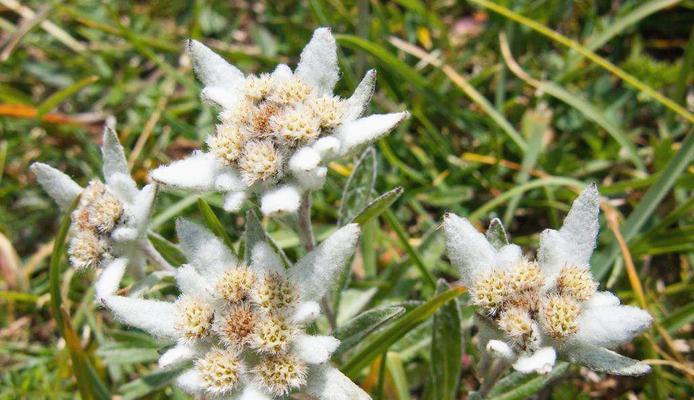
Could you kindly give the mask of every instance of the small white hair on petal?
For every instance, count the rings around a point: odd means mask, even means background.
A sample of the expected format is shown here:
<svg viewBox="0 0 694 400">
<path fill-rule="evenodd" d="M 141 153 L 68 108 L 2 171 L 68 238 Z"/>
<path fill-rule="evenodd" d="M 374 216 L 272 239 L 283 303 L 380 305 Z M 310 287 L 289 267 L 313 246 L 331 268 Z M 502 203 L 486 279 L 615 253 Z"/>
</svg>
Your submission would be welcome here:
<svg viewBox="0 0 694 400">
<path fill-rule="evenodd" d="M 176 379 L 176 383 L 179 387 L 185 391 L 190 394 L 198 394 L 204 392 L 204 384 L 201 377 L 199 373 L 196 368 L 191 368 L 182 374 Z"/>
<path fill-rule="evenodd" d="M 115 294 L 124 275 L 128 262 L 128 258 L 116 258 L 108 263 L 99 276 L 95 284 L 96 298 L 100 300 L 108 296 Z"/>
<path fill-rule="evenodd" d="M 309 380 L 306 387 L 306 391 L 319 400 L 370 400 L 371 398 L 368 394 L 346 376 L 336 369 L 328 365 L 322 365 L 312 368 L 309 376 Z"/>
<path fill-rule="evenodd" d="M 225 211 L 230 212 L 239 212 L 248 195 L 245 191 L 231 191 L 226 194 L 224 198 L 224 202 L 223 207 Z"/>
<path fill-rule="evenodd" d="M 58 170 L 43 163 L 36 162 L 31 165 L 30 169 L 36 176 L 39 183 L 54 201 L 63 209 L 68 209 L 71 205 L 74 199 L 82 192 L 83 188 L 73 181 L 69 176 Z"/>
<path fill-rule="evenodd" d="M 182 294 L 187 295 L 199 296 L 205 299 L 211 299 L 211 293 L 208 281 L 201 275 L 197 271 L 192 265 L 186 264 L 176 270 L 175 275 L 176 283 Z"/>
<path fill-rule="evenodd" d="M 332 234 L 316 248 L 298 261 L 296 265 L 289 270 L 289 277 L 298 286 L 302 301 L 318 301 L 331 289 L 347 262 L 354 253 L 360 232 L 359 224 L 348 224 Z"/>
<path fill-rule="evenodd" d="M 337 57 L 337 48 L 335 40 L 331 33 L 329 28 L 322 27 L 315 30 L 311 39 L 302 51 L 299 63 L 294 74 L 310 85 L 316 90 L 318 94 L 330 94 L 339 79 L 339 71 Z"/>
<path fill-rule="evenodd" d="M 236 258 L 226 246 L 221 239 L 208 230 L 199 225 L 182 218 L 179 218 L 176 222 L 176 229 L 180 242 L 180 246 L 187 258 L 189 263 L 195 267 L 201 275 L 208 279 L 214 279 L 223 273 L 225 268 L 229 265 L 237 262 Z"/>
<path fill-rule="evenodd" d="M 578 331 L 575 335 L 575 339 L 603 347 L 613 348 L 628 342 L 636 336 L 645 330 L 651 325 L 653 318 L 645 311 L 637 307 L 631 306 L 618 305 L 613 306 L 590 308 L 586 308 L 579 317 L 578 322 Z"/>
<path fill-rule="evenodd" d="M 284 264 L 272 247 L 266 242 L 258 242 L 253 248 L 251 254 L 251 264 L 250 266 L 253 271 L 258 274 L 272 273 L 272 272 L 284 274 Z"/>
<path fill-rule="evenodd" d="M 308 323 L 312 322 L 319 316 L 321 311 L 320 306 L 317 302 L 313 301 L 307 301 L 299 303 L 292 316 L 292 321 L 299 324 Z"/>
<path fill-rule="evenodd" d="M 317 140 L 312 146 L 314 150 L 316 150 L 320 156 L 323 161 L 328 160 L 336 158 L 339 155 L 341 146 L 340 140 L 333 136 L 327 136 Z"/>
<path fill-rule="evenodd" d="M 103 141 L 101 148 L 102 156 L 102 167 L 103 175 L 108 183 L 113 173 L 117 173 L 129 174 L 129 170 L 123 147 L 121 145 L 116 132 L 108 126 L 104 126 Z"/>
<path fill-rule="evenodd" d="M 152 171 L 150 174 L 151 179 L 162 184 L 177 188 L 201 192 L 205 192 L 214 191 L 217 174 L 222 166 L 218 160 L 214 155 L 201 152 L 194 152 L 191 156 L 175 161 L 168 165 L 159 167 Z"/>
<path fill-rule="evenodd" d="M 178 338 L 178 333 L 176 329 L 175 304 L 168 302 L 116 296 L 106 296 L 102 302 L 105 307 L 111 310 L 118 320 L 129 326 L 144 330 L 157 337 L 174 338 Z"/>
<path fill-rule="evenodd" d="M 397 112 L 399 113 L 381 114 L 372 115 L 349 122 L 342 125 L 335 129 L 334 136 L 340 140 L 341 144 L 341 157 L 351 153 L 365 145 L 375 142 L 393 129 L 410 115 L 408 112 Z"/>
<path fill-rule="evenodd" d="M 345 122 L 347 122 L 355 120 L 363 115 L 367 108 L 375 89 L 376 76 L 376 72 L 374 69 L 367 71 L 365 75 L 355 90 L 351 97 L 346 100 L 347 107 L 343 118 Z"/>
<path fill-rule="evenodd" d="M 158 365 L 161 369 L 178 363 L 187 361 L 192 359 L 196 354 L 194 349 L 188 345 L 183 343 L 179 343 L 165 352 L 165 353 L 161 355 L 158 361 Z"/>
<path fill-rule="evenodd" d="M 477 276 L 495 266 L 497 253 L 493 246 L 489 243 L 485 236 L 472 226 L 468 220 L 451 213 L 447 213 L 444 218 L 444 229 L 446 237 L 446 247 L 448 256 L 452 263 L 458 270 L 461 276 L 461 280 L 466 287 L 472 287 Z"/>
<path fill-rule="evenodd" d="M 486 343 L 485 349 L 492 357 L 496 358 L 500 358 L 506 360 L 510 360 L 515 357 L 515 353 L 513 349 L 506 343 L 502 341 L 498 340 L 490 340 Z"/>
<path fill-rule="evenodd" d="M 513 365 L 513 368 L 517 371 L 523 373 L 530 373 L 535 372 L 541 374 L 547 374 L 551 371 L 556 361 L 556 350 L 552 347 L 544 347 L 528 355 L 521 355 Z"/>
<path fill-rule="evenodd" d="M 277 216 L 287 214 L 292 214 L 297 212 L 301 203 L 300 195 L 296 187 L 292 185 L 285 185 L 265 192 L 261 198 L 261 210 L 264 215 L 269 216 Z"/>
<path fill-rule="evenodd" d="M 197 76 L 205 86 L 214 87 L 218 87 L 230 90 L 238 90 L 245 79 L 243 73 L 237 68 L 230 64 L 220 56 L 203 44 L 195 40 L 188 40 L 187 45 L 188 53 L 191 59 L 194 71 Z"/>
<path fill-rule="evenodd" d="M 300 359 L 309 364 L 320 364 L 328 361 L 335 350 L 339 347 L 340 341 L 334 337 L 330 336 L 317 336 L 302 334 L 296 337 L 292 345 L 292 350 Z"/>
<path fill-rule="evenodd" d="M 570 244 L 573 257 L 576 266 L 588 266 L 591 256 L 596 244 L 596 241 L 599 230 L 599 209 L 600 197 L 596 184 L 590 184 L 579 196 L 573 203 L 571 208 L 564 221 L 563 225 L 559 231 L 566 242 Z"/>
</svg>

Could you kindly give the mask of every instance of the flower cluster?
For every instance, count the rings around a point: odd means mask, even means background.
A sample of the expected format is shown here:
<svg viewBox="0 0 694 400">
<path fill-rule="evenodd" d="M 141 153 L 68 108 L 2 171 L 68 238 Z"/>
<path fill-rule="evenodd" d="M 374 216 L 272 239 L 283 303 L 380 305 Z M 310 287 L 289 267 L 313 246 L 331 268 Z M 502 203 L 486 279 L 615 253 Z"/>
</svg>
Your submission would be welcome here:
<svg viewBox="0 0 694 400">
<path fill-rule="evenodd" d="M 143 329 L 155 335 L 176 340 L 177 344 L 161 356 L 158 364 L 162 367 L 193 360 L 193 367 L 178 378 L 177 384 L 191 393 L 258 399 L 281 398 L 289 393 L 301 391 L 322 399 L 369 399 L 368 395 L 328 363 L 331 355 L 338 347 L 339 341 L 333 337 L 309 335 L 304 332 L 304 326 L 319 317 L 320 308 L 317 302 L 330 288 L 355 250 L 359 232 L 357 224 L 348 225 L 335 232 L 312 252 L 287 269 L 283 260 L 265 239 L 247 242 L 248 260 L 241 261 L 212 233 L 190 222 L 178 220 L 177 231 L 189 263 L 178 269 L 175 276 L 181 294 L 175 302 L 158 301 L 111 295 L 101 299 L 102 303 L 126 324 Z"/>
<path fill-rule="evenodd" d="M 598 285 L 591 276 L 589 263 L 598 233 L 599 195 L 595 186 L 591 185 L 576 199 L 560 231 L 548 229 L 542 233 L 537 262 L 523 257 L 520 247 L 508 243 L 500 222 L 495 220 L 486 237 L 477 231 L 467 220 L 448 213 L 444 222 L 447 239 L 447 250 L 450 259 L 459 270 L 463 284 L 469 288 L 472 302 L 478 307 L 477 318 L 483 349 L 490 354 L 512 362 L 515 369 L 522 372 L 550 372 L 555 362 L 557 352 L 572 361 L 583 364 L 594 370 L 624 375 L 638 375 L 648 372 L 649 366 L 607 350 L 627 342 L 649 326 L 652 319 L 648 313 L 636 307 L 620 305 L 618 299 L 611 293 L 597 291 Z"/>
<path fill-rule="evenodd" d="M 315 31 L 311 40 L 303 51 L 297 68 L 293 72 L 287 65 L 281 64 L 271 73 L 247 76 L 198 41 L 189 41 L 188 50 L 196 73 L 205 86 L 201 98 L 220 107 L 219 120 L 215 133 L 206 140 L 210 152 L 197 152 L 189 157 L 159 168 L 151 172 L 152 179 L 168 187 L 200 192 L 225 192 L 224 208 L 228 211 L 238 211 L 250 193 L 260 193 L 262 213 L 269 215 L 296 212 L 300 205 L 302 192 L 322 188 L 326 175 L 328 162 L 347 155 L 385 135 L 409 115 L 405 112 L 377 115 L 360 118 L 366 109 L 374 89 L 375 71 L 368 72 L 351 97 L 344 99 L 333 95 L 333 89 L 339 78 L 335 40 L 328 29 L 320 28 Z"/>
<path fill-rule="evenodd" d="M 109 291 L 121 278 L 127 265 L 133 265 L 136 269 L 136 273 L 140 273 L 144 265 L 145 256 L 142 252 L 150 246 L 145 236 L 156 192 L 156 186 L 151 184 L 138 191 L 137 185 L 130 175 L 123 149 L 115 132 L 110 127 L 104 129 L 102 150 L 104 183 L 94 178 L 85 189 L 81 187 L 65 174 L 43 163 L 34 163 L 31 167 L 40 184 L 62 209 L 70 209 L 75 200 L 79 195 L 79 202 L 72 214 L 71 235 L 68 250 L 70 263 L 75 269 L 103 268 L 102 277 L 97 284 L 97 291 Z"/>
</svg>

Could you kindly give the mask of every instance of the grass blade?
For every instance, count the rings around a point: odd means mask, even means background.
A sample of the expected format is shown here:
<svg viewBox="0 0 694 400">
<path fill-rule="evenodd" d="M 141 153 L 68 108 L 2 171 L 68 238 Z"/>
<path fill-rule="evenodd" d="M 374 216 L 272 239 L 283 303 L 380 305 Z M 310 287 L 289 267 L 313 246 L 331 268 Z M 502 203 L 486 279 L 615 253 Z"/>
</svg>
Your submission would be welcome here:
<svg viewBox="0 0 694 400">
<path fill-rule="evenodd" d="M 234 247 L 233 243 L 231 239 L 219 220 L 214 212 L 206 201 L 202 198 L 198 198 L 197 203 L 199 209 L 208 228 L 218 237 L 222 239 L 227 247 L 231 250 L 234 255 L 238 255 Z"/>
<path fill-rule="evenodd" d="M 90 76 L 80 80 L 69 86 L 57 92 L 50 96 L 39 105 L 37 109 L 36 118 L 40 119 L 47 113 L 52 110 L 69 97 L 80 91 L 85 87 L 95 82 L 99 79 L 97 76 Z"/>
</svg>

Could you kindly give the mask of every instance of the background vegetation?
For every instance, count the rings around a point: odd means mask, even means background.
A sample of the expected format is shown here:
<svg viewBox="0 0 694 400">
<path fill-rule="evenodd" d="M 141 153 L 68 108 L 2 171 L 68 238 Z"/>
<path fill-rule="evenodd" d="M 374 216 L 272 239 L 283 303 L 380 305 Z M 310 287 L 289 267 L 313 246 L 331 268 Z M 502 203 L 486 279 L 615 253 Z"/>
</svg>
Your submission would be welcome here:
<svg viewBox="0 0 694 400">
<path fill-rule="evenodd" d="M 105 117 L 114 115 L 136 179 L 145 184 L 149 169 L 190 153 L 214 127 L 214 111 L 199 102 L 199 88 L 181 48 L 185 37 L 200 39 L 245 71 L 266 71 L 278 62 L 294 63 L 315 26 L 330 26 L 338 37 L 342 75 L 337 92 L 348 95 L 367 68 L 378 68 L 378 88 L 372 107 L 379 112 L 410 108 L 413 118 L 376 146 L 378 173 L 371 197 L 401 185 L 405 193 L 382 215 L 368 224 L 338 316 L 342 322 L 366 303 L 369 307 L 405 302 L 407 310 L 434 296 L 433 278 L 457 279 L 443 255 L 442 232 L 437 228 L 444 211 L 468 216 L 483 228 L 494 215 L 502 218 L 515 241 L 532 249 L 542 228 L 558 226 L 582 183 L 597 181 L 605 198 L 601 240 L 592 267 L 602 286 L 617 292 L 623 302 L 646 307 L 656 319 L 653 329 L 622 351 L 631 357 L 646 359 L 656 367 L 650 376 L 637 379 L 602 377 L 578 367 L 560 368 L 539 393 L 546 380 L 532 376 L 499 387 L 495 394 L 516 399 L 532 394 L 544 398 L 690 398 L 694 395 L 692 354 L 694 217 L 694 137 L 691 123 L 694 2 L 671 0 L 593 2 L 585 0 L 458 1 L 450 0 L 349 1 L 319 0 L 295 2 L 229 1 L 212 3 L 168 0 L 135 2 L 0 0 L 0 371 L 0 399 L 75 398 L 79 390 L 72 368 L 88 359 L 97 389 L 130 398 L 185 398 L 161 375 L 152 375 L 160 344 L 143 334 L 120 327 L 96 308 L 90 287 L 93 277 L 64 269 L 59 289 L 73 329 L 62 338 L 49 310 L 49 260 L 61 215 L 28 171 L 29 164 L 40 159 L 85 182 L 100 173 L 99 139 Z M 407 325 L 352 375 L 374 396 L 388 399 L 461 398 L 480 385 L 473 373 L 478 354 L 470 324 L 471 312 L 463 296 L 420 323 Z M 314 218 L 319 234 L 336 222 L 343 189 L 354 163 L 332 164 L 326 189 L 314 195 Z M 180 215 L 202 218 L 194 196 L 167 194 L 159 198 L 154 228 L 174 242 L 173 219 Z M 234 241 L 242 234 L 243 217 L 223 213 L 218 197 L 206 197 Z M 299 251 L 297 238 L 285 226 L 266 220 L 267 230 L 295 257 Z M 463 349 L 446 342 L 446 323 L 462 327 Z M 355 349 L 337 357 L 338 366 L 354 367 Z M 429 376 L 435 387 L 458 388 L 442 395 L 423 383 Z M 164 279 L 153 284 L 171 293 L 172 282 Z"/>
</svg>

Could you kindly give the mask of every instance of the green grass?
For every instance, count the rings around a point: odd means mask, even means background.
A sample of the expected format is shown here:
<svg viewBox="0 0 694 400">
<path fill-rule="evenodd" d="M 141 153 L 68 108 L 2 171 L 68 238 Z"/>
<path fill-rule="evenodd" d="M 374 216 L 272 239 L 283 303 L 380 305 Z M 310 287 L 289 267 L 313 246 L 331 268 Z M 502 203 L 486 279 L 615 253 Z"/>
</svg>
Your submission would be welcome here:
<svg viewBox="0 0 694 400">
<path fill-rule="evenodd" d="M 347 96 L 368 68 L 378 69 L 378 88 L 371 111 L 411 110 L 412 118 L 374 148 L 378 169 L 372 200 L 400 185 L 404 190 L 389 209 L 364 225 L 364 240 L 346 294 L 374 292 L 368 307 L 381 307 L 409 300 L 430 301 L 405 305 L 407 311 L 420 310 L 369 335 L 363 348 L 341 351 L 336 361 L 371 393 L 398 400 L 432 397 L 425 378 L 441 354 L 431 352 L 432 328 L 438 344 L 445 336 L 438 330 L 458 317 L 463 327 L 463 352 L 458 397 L 480 387 L 472 368 L 478 358 L 465 294 L 457 299 L 459 315 L 449 305 L 435 312 L 425 307 L 436 297 L 436 279 L 457 279 L 443 254 L 440 220 L 446 211 L 468 216 L 485 228 L 492 217 L 501 217 L 514 241 L 533 249 L 543 228 L 558 227 L 578 189 L 594 180 L 619 218 L 621 234 L 627 242 L 644 295 L 640 300 L 616 240 L 602 216 L 602 236 L 592 265 L 603 286 L 615 291 L 626 304 L 645 304 L 657 322 L 654 328 L 621 352 L 635 358 L 659 360 L 650 377 L 625 379 L 607 376 L 595 382 L 580 367 L 570 366 L 543 388 L 542 396 L 562 399 L 595 397 L 688 398 L 694 395 L 691 357 L 694 290 L 694 202 L 694 142 L 691 123 L 694 47 L 691 28 L 694 6 L 691 1 L 625 0 L 610 8 L 610 2 L 546 0 L 525 1 L 365 1 L 312 0 L 301 2 L 141 2 L 129 5 L 86 0 L 61 2 L 21 1 L 38 16 L 27 20 L 5 7 L 0 12 L 0 113 L 0 399 L 75 398 L 82 389 L 74 376 L 105 385 L 91 389 L 146 398 L 186 398 L 166 383 L 172 372 L 155 370 L 156 351 L 163 344 L 145 335 L 119 326 L 93 303 L 92 274 L 77 275 L 58 260 L 50 263 L 51 244 L 60 229 L 61 214 L 36 183 L 28 168 L 32 161 L 48 162 L 84 183 L 100 173 L 99 136 L 106 116 L 116 116 L 120 137 L 132 158 L 133 174 L 143 184 L 151 168 L 184 156 L 200 145 L 215 123 L 214 110 L 198 101 L 200 86 L 181 54 L 184 38 L 199 38 L 245 71 L 266 71 L 279 62 L 294 63 L 315 26 L 330 26 L 338 39 L 342 77 L 336 92 Z M 212 222 L 216 213 L 227 242 L 236 243 L 243 232 L 243 217 L 223 213 L 216 195 L 199 202 L 195 196 L 160 195 L 153 221 L 162 237 L 174 241 L 173 224 L 178 214 Z M 325 189 L 314 195 L 314 221 L 318 238 L 336 223 L 345 184 L 355 158 L 332 166 Z M 300 254 L 298 238 L 283 226 L 267 220 L 265 226 L 291 259 Z M 510 377 L 504 382 L 523 396 L 546 384 L 544 377 Z M 59 327 L 53 317 L 49 281 L 56 278 L 67 320 Z M 173 294 L 172 281 L 153 278 L 149 283 Z M 435 375 L 450 394 L 450 375 Z M 388 333 L 404 325 L 405 331 L 393 336 Z"/>
</svg>

